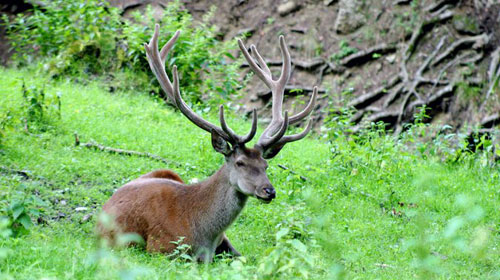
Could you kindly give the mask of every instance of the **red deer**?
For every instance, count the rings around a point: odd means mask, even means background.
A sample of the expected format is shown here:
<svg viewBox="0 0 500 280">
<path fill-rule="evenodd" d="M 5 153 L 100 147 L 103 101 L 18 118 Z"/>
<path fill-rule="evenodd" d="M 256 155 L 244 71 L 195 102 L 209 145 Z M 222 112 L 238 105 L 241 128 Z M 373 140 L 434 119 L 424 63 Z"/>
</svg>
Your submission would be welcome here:
<svg viewBox="0 0 500 280">
<path fill-rule="evenodd" d="M 252 149 L 245 146 L 255 135 L 257 127 L 257 114 L 254 108 L 252 116 L 252 125 L 249 133 L 243 136 L 237 135 L 225 122 L 223 106 L 219 108 L 220 127 L 205 120 L 190 109 L 181 97 L 177 67 L 172 66 L 173 84 L 165 72 L 165 61 L 168 53 L 179 36 L 179 31 L 158 51 L 159 26 L 157 24 L 151 40 L 145 47 L 148 61 L 153 72 L 167 96 L 188 119 L 200 128 L 211 134 L 213 149 L 225 156 L 225 164 L 214 174 L 204 181 L 190 185 L 185 185 L 178 175 L 169 170 L 157 170 L 142 176 L 124 185 L 116 191 L 103 207 L 103 211 L 113 217 L 120 231 L 126 233 L 138 233 L 145 241 L 147 251 L 170 253 L 174 250 L 181 236 L 183 243 L 190 245 L 192 255 L 202 261 L 211 261 L 214 255 L 223 252 L 238 256 L 241 254 L 233 247 L 224 233 L 241 212 L 246 203 L 248 197 L 253 196 L 265 203 L 271 202 L 276 197 L 276 192 L 266 173 L 268 165 L 266 160 L 275 156 L 287 143 L 304 138 L 311 129 L 312 123 L 310 119 L 303 132 L 292 135 L 284 135 L 289 125 L 299 122 L 312 112 L 318 91 L 315 87 L 310 100 L 303 111 L 289 117 L 287 111 L 282 113 L 283 98 L 285 86 L 289 78 L 291 69 L 290 55 L 283 36 L 279 37 L 283 63 L 281 75 L 277 80 L 273 80 L 271 72 L 263 58 L 252 44 L 250 49 L 256 60 L 249 53 L 241 40 L 238 41 L 240 49 L 254 72 L 272 91 L 272 120 Z M 111 238 L 114 233 L 104 231 L 101 226 L 101 234 Z"/>
</svg>

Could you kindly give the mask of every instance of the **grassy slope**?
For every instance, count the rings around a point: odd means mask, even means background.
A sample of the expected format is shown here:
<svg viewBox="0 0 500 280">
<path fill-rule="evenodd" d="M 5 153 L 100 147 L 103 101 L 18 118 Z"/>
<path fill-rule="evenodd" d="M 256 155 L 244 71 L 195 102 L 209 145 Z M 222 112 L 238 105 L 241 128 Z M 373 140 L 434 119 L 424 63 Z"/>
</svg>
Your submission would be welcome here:
<svg viewBox="0 0 500 280">
<path fill-rule="evenodd" d="M 48 277 L 74 279 L 91 279 L 97 277 L 115 278 L 147 273 L 147 279 L 176 277 L 225 278 L 262 277 L 263 261 L 274 247 L 276 231 L 290 227 L 308 247 L 307 254 L 288 249 L 281 258 L 300 259 L 301 255 L 315 261 L 314 268 L 307 269 L 313 278 L 327 278 L 342 275 L 340 267 L 344 268 L 347 278 L 407 279 L 416 275 L 444 278 L 500 278 L 500 236 L 499 169 L 483 167 L 476 161 L 453 165 L 445 165 L 396 150 L 393 144 L 380 139 L 362 147 L 355 147 L 344 141 L 339 143 L 341 156 L 331 157 L 330 146 L 312 138 L 288 145 L 270 164 L 269 175 L 278 192 L 278 199 L 269 205 L 263 205 L 252 199 L 227 234 L 233 243 L 247 258 L 235 263 L 225 258 L 208 266 L 168 260 L 165 256 L 148 254 L 139 249 L 113 250 L 98 250 L 93 234 L 94 220 L 82 223 L 81 218 L 89 212 L 95 213 L 117 187 L 141 174 L 157 168 L 173 168 L 187 181 L 194 178 L 202 179 L 217 169 L 224 160 L 212 150 L 208 134 L 196 128 L 178 113 L 144 94 L 130 93 L 111 94 L 101 89 L 97 83 L 84 86 L 68 83 L 46 84 L 46 92 L 60 92 L 62 96 L 62 118 L 53 123 L 54 128 L 37 136 L 25 134 L 18 123 L 7 135 L 0 153 L 0 164 L 15 169 L 27 169 L 49 181 L 24 181 L 18 176 L 0 174 L 0 195 L 7 202 L 22 185 L 48 203 L 44 216 L 48 224 L 36 226 L 27 234 L 0 242 L 11 253 L 0 262 L 0 271 L 18 279 Z M 21 115 L 21 77 L 29 77 L 29 72 L 0 69 L 0 112 L 11 111 L 16 117 Z M 154 153 L 188 166 L 180 168 L 141 158 L 114 155 L 73 146 L 75 130 L 83 143 L 92 140 L 108 146 Z M 276 165 L 283 164 L 309 178 L 305 183 Z M 241 133 L 250 127 L 248 122 L 229 118 Z M 28 83 L 41 86 L 46 81 L 42 78 L 32 77 Z M 89 207 L 87 212 L 74 212 L 77 206 Z M 52 220 L 64 213 L 67 218 Z"/>
</svg>

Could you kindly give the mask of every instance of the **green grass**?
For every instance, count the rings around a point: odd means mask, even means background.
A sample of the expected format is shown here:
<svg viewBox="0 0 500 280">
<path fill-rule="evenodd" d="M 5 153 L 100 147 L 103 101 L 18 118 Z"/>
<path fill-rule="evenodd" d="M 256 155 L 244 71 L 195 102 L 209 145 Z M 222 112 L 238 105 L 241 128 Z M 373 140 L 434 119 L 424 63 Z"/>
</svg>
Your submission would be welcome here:
<svg viewBox="0 0 500 280">
<path fill-rule="evenodd" d="M 500 171 L 498 165 L 485 161 L 481 154 L 464 157 L 456 162 L 443 160 L 436 156 L 424 156 L 403 142 L 384 136 L 374 136 L 363 142 L 341 137 L 329 144 L 316 135 L 286 146 L 276 158 L 270 161 L 269 176 L 278 193 L 275 201 L 266 206 L 251 198 L 240 216 L 227 232 L 229 238 L 245 257 L 237 260 L 221 258 L 209 265 L 196 264 L 177 258 L 171 259 L 159 254 L 150 254 L 139 248 L 117 249 L 102 248 L 94 235 L 95 220 L 100 208 L 116 189 L 128 181 L 154 169 L 169 168 L 178 172 L 185 181 L 206 178 L 223 163 L 223 157 L 212 150 L 209 134 L 198 129 L 186 119 L 159 100 L 140 92 L 108 93 L 96 81 L 85 86 L 62 81 L 54 82 L 42 77 L 34 77 L 26 70 L 0 69 L 0 118 L 8 113 L 12 118 L 0 139 L 0 165 L 17 170 L 29 170 L 35 177 L 31 180 L 3 171 L 0 175 L 0 215 L 11 215 L 8 209 L 14 200 L 36 197 L 36 201 L 26 205 L 27 209 L 37 209 L 41 214 L 31 214 L 35 226 L 14 236 L 0 239 L 0 276 L 15 279 L 116 279 L 137 277 L 147 279 L 259 279 L 263 278 L 360 279 L 406 279 L 410 278 L 469 279 L 500 279 Z M 25 115 L 21 86 L 23 76 L 28 86 L 44 87 L 48 95 L 61 94 L 61 118 L 54 114 L 38 127 L 34 125 L 26 133 L 21 120 Z M 171 166 L 149 159 L 111 154 L 74 146 L 74 132 L 78 133 L 81 142 L 95 141 L 107 146 L 153 153 L 179 163 L 182 167 Z M 249 121 L 239 119 L 233 112 L 228 120 L 242 134 L 249 129 Z M 278 168 L 279 163 L 308 178 L 303 182 L 298 175 Z M 207 117 L 216 123 L 216 115 L 208 113 Z M 75 207 L 88 207 L 85 211 L 75 211 Z M 92 214 L 91 220 L 83 221 L 86 214 Z M 285 236 L 277 239 L 277 232 Z"/>
</svg>

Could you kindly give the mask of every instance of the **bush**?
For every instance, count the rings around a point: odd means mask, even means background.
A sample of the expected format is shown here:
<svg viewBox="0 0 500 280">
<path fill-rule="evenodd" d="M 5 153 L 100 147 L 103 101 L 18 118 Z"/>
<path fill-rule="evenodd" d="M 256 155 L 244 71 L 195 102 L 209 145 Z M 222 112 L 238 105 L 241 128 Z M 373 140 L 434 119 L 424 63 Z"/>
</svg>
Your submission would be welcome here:
<svg viewBox="0 0 500 280">
<path fill-rule="evenodd" d="M 11 20 L 6 18 L 8 37 L 17 53 L 16 60 L 20 65 L 29 65 L 40 57 L 44 57 L 41 64 L 43 71 L 49 72 L 53 76 L 88 77 L 105 75 L 110 76 L 113 88 L 124 89 L 139 88 L 143 90 L 154 82 L 155 90 L 159 92 L 159 88 L 146 60 L 143 44 L 149 41 L 152 35 L 155 22 L 161 26 L 160 45 L 164 43 L 178 30 L 183 31 L 167 63 L 167 69 L 171 69 L 174 63 L 178 66 L 182 91 L 187 102 L 193 104 L 202 101 L 202 97 L 213 97 L 226 98 L 237 93 L 239 86 L 237 70 L 239 66 L 229 52 L 236 48 L 235 41 L 223 42 L 216 40 L 216 28 L 208 23 L 209 18 L 213 15 L 214 9 L 207 15 L 203 21 L 195 26 L 189 13 L 181 9 L 179 1 L 168 4 L 160 21 L 155 21 L 152 8 L 148 8 L 144 14 L 136 12 L 131 20 L 122 19 L 119 10 L 102 1 L 94 0 L 79 0 L 73 1 L 56 0 L 52 1 L 41 1 L 43 8 L 35 7 L 31 14 L 21 14 Z M 125 77 L 119 72 L 126 72 L 127 81 L 120 80 Z"/>
</svg>

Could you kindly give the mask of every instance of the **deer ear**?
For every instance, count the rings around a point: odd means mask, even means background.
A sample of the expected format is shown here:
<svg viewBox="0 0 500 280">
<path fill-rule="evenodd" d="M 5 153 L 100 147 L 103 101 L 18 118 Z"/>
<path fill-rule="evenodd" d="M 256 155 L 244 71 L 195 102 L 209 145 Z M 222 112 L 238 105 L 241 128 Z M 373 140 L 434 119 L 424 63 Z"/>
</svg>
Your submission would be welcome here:
<svg viewBox="0 0 500 280">
<path fill-rule="evenodd" d="M 277 155 L 284 146 L 285 145 L 276 145 L 269 148 L 263 152 L 263 158 L 266 159 L 270 159 Z"/>
<path fill-rule="evenodd" d="M 213 148 L 218 152 L 226 156 L 228 156 L 231 152 L 231 148 L 230 146 L 222 136 L 215 130 L 211 130 L 211 140 Z"/>
</svg>

